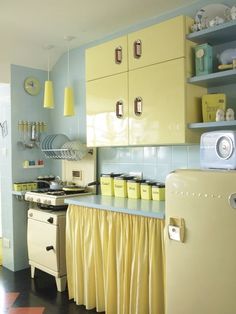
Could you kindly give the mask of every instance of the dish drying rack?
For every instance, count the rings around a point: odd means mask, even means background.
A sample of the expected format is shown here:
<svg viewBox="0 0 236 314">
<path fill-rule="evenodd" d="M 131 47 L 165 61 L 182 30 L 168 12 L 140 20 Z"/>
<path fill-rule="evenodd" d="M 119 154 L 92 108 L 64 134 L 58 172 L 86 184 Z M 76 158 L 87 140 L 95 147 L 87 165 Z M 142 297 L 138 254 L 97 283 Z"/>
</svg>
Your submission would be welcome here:
<svg viewBox="0 0 236 314">
<path fill-rule="evenodd" d="M 86 145 L 77 140 L 78 141 L 67 141 L 59 148 L 41 148 L 41 149 L 44 154 L 46 158 L 55 159 L 68 160 L 75 161 L 83 159 L 87 154 L 93 154 L 93 150 L 88 148 L 87 147 Z M 50 137 L 51 135 L 47 136 Z"/>
</svg>

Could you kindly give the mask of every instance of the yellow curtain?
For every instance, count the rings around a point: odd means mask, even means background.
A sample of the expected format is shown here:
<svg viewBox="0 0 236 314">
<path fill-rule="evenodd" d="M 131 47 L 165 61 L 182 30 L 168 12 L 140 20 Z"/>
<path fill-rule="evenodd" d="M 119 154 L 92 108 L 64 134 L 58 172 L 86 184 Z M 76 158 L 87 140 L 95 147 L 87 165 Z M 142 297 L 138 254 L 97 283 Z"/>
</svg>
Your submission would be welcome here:
<svg viewBox="0 0 236 314">
<path fill-rule="evenodd" d="M 164 221 L 158 219 L 113 212 L 91 208 L 70 205 L 67 211 L 66 240 L 66 257 L 69 298 L 74 299 L 77 304 L 84 304 L 88 310 L 94 308 L 99 312 L 104 311 L 109 314 L 164 314 L 164 258 L 163 237 Z"/>
</svg>

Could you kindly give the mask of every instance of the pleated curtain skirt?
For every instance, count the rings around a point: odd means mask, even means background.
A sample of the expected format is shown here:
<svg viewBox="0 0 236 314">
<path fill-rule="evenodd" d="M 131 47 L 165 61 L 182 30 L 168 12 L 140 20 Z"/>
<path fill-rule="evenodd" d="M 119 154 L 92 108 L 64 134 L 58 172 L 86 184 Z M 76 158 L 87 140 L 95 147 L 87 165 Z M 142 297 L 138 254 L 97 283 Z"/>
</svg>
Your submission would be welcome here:
<svg viewBox="0 0 236 314">
<path fill-rule="evenodd" d="M 104 311 L 109 314 L 164 314 L 164 255 L 163 238 L 164 220 L 120 213 L 96 209 L 70 205 L 67 211 L 66 238 L 66 257 L 69 298 L 74 300 L 79 305 L 84 304 L 88 310 L 95 308 L 99 312 Z"/>
</svg>

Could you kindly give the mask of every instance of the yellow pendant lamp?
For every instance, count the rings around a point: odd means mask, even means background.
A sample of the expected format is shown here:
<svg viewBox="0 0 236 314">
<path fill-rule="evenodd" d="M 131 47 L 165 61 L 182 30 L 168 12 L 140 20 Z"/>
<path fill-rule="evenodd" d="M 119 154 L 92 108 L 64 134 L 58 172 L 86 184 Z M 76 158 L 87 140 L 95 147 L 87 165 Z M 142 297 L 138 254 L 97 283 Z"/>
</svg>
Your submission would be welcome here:
<svg viewBox="0 0 236 314">
<path fill-rule="evenodd" d="M 48 80 L 45 81 L 44 98 L 44 108 L 49 109 L 53 109 L 54 107 L 54 97 L 53 86 L 53 82 L 50 80 L 49 75 L 50 71 L 49 62 L 49 50 L 53 48 L 52 44 L 44 47 L 48 50 Z"/>
<path fill-rule="evenodd" d="M 71 36 L 67 36 L 63 38 L 68 42 L 67 61 L 67 86 L 65 87 L 64 94 L 64 116 L 73 116 L 75 115 L 74 102 L 74 98 L 73 89 L 70 85 L 70 68 L 69 49 L 69 42 L 75 38 L 76 37 Z"/>
</svg>

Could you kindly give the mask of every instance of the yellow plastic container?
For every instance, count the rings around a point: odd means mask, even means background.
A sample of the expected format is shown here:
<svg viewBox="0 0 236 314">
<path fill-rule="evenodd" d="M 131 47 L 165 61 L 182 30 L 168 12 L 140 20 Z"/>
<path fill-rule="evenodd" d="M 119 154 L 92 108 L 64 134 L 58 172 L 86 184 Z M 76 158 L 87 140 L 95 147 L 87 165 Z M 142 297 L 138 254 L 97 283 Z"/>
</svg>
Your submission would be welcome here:
<svg viewBox="0 0 236 314">
<path fill-rule="evenodd" d="M 102 195 L 109 196 L 114 196 L 114 177 L 119 176 L 120 176 L 120 174 L 116 174 L 113 173 L 109 174 L 102 174 L 100 178 L 101 192 Z"/>
<path fill-rule="evenodd" d="M 135 179 L 127 181 L 127 190 L 128 198 L 136 199 L 140 199 L 141 195 L 140 184 L 145 181 L 143 180 L 138 179 Z"/>
<path fill-rule="evenodd" d="M 152 198 L 153 200 L 164 201 L 165 199 L 165 185 L 162 183 L 156 183 L 156 184 L 152 186 Z"/>
<path fill-rule="evenodd" d="M 141 183 L 141 199 L 151 200 L 152 198 L 152 185 L 156 183 L 154 183 L 149 181 L 145 181 L 147 182 Z"/>
</svg>

